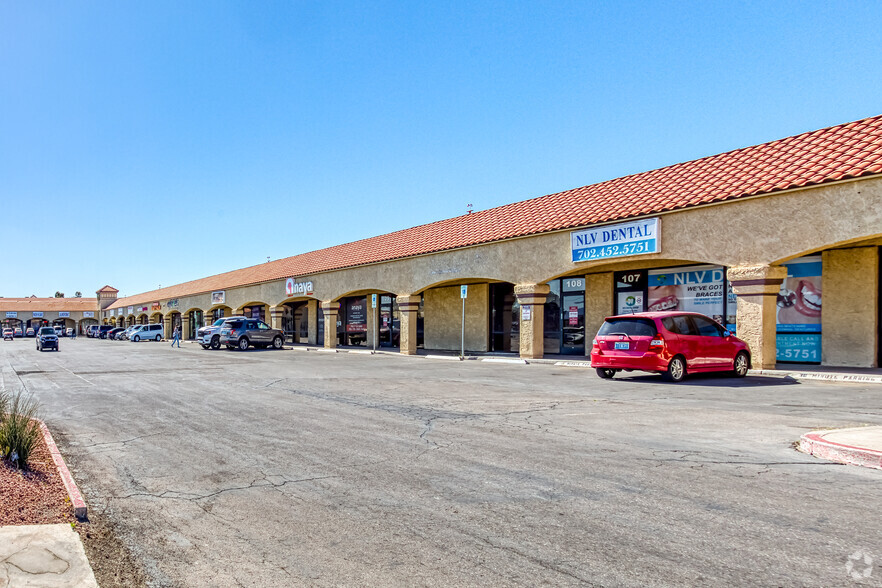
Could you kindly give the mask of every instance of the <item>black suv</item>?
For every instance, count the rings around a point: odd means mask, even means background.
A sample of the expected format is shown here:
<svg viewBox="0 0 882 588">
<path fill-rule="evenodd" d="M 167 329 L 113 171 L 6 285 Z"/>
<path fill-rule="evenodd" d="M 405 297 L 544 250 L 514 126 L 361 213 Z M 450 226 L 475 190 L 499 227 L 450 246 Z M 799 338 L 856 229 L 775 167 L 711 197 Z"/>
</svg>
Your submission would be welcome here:
<svg viewBox="0 0 882 588">
<path fill-rule="evenodd" d="M 59 340 L 56 331 L 51 327 L 41 327 L 36 337 L 36 348 L 38 351 L 42 351 L 47 348 L 53 349 L 58 352 L 59 348 Z"/>
</svg>

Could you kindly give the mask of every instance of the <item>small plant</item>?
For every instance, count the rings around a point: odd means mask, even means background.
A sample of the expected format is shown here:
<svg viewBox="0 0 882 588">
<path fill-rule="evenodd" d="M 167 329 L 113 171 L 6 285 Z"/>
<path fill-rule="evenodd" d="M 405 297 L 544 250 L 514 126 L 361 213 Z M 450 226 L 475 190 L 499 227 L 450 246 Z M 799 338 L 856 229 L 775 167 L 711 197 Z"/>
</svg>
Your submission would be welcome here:
<svg viewBox="0 0 882 588">
<path fill-rule="evenodd" d="M 27 469 L 27 463 L 31 454 L 38 444 L 41 434 L 39 422 L 35 420 L 40 405 L 30 394 L 25 395 L 22 390 L 9 397 L 0 399 L 0 456 L 4 456 L 11 461 L 20 469 Z"/>
</svg>

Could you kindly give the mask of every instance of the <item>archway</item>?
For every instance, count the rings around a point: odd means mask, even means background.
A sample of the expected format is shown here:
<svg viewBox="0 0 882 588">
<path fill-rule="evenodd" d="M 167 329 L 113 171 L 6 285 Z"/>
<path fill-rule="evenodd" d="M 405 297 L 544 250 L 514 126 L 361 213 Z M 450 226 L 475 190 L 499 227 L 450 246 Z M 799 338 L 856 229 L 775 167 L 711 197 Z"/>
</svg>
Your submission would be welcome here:
<svg viewBox="0 0 882 588">
<path fill-rule="evenodd" d="M 310 333 L 313 332 L 313 337 L 317 336 L 316 329 L 320 308 L 318 302 L 314 299 L 306 297 L 290 298 L 278 304 L 275 308 L 283 310 L 281 318 L 281 328 L 285 335 L 285 340 L 293 344 L 307 344 L 310 340 Z"/>
</svg>

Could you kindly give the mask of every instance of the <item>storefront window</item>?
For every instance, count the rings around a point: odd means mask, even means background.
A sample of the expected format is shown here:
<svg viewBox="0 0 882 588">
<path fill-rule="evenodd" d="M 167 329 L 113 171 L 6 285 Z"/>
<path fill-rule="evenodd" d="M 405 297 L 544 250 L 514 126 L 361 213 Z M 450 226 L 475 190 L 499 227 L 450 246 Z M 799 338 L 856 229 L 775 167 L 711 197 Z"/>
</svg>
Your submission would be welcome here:
<svg viewBox="0 0 882 588">
<path fill-rule="evenodd" d="M 519 348 L 519 330 L 520 308 L 514 296 L 514 285 L 505 283 L 499 284 L 490 284 L 490 312 L 491 330 L 490 351 L 517 352 Z"/>
<path fill-rule="evenodd" d="M 556 279 L 548 283 L 550 290 L 544 306 L 544 352 L 548 354 L 564 354 L 585 355 L 585 279 L 580 277 Z"/>
<path fill-rule="evenodd" d="M 544 354 L 559 354 L 561 347 L 561 287 L 560 280 L 553 280 L 547 283 L 550 288 L 550 292 L 546 299 L 544 306 Z"/>
<path fill-rule="evenodd" d="M 344 345 L 364 345 L 367 340 L 367 301 L 366 297 L 345 298 L 344 305 L 345 309 L 343 325 L 338 319 L 338 336 Z"/>
<path fill-rule="evenodd" d="M 380 347 L 396 347 L 400 346 L 400 317 L 396 297 L 389 295 L 379 295 L 379 328 L 378 339 Z"/>
<path fill-rule="evenodd" d="M 561 354 L 567 354 L 584 355 L 585 349 L 585 278 L 565 278 L 561 280 L 562 298 L 562 337 Z"/>
<path fill-rule="evenodd" d="M 822 303 L 822 260 L 820 256 L 812 256 L 798 259 L 784 265 L 787 269 L 787 277 L 782 284 L 777 300 L 776 330 L 777 334 L 777 349 L 776 358 L 778 362 L 813 363 L 821 363 Z"/>
<path fill-rule="evenodd" d="M 262 305 L 259 306 L 243 307 L 243 315 L 249 318 L 266 322 L 266 307 Z"/>
</svg>

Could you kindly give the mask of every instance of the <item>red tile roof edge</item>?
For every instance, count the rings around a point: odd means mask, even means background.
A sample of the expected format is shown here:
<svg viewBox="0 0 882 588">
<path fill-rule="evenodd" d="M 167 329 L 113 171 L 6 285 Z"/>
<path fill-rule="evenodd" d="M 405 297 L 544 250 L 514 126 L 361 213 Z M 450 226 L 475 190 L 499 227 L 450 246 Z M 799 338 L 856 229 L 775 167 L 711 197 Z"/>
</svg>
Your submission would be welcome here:
<svg viewBox="0 0 882 588">
<path fill-rule="evenodd" d="M 867 118 L 672 165 L 425 224 L 202 278 L 120 299 L 111 308 L 269 282 L 288 277 L 309 275 L 413 257 L 506 240 L 684 209 L 758 195 L 770 195 L 784 191 L 879 174 L 882 170 L 882 115 Z"/>
</svg>

